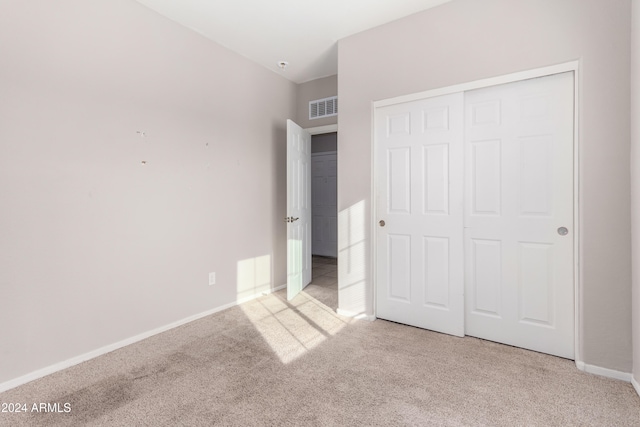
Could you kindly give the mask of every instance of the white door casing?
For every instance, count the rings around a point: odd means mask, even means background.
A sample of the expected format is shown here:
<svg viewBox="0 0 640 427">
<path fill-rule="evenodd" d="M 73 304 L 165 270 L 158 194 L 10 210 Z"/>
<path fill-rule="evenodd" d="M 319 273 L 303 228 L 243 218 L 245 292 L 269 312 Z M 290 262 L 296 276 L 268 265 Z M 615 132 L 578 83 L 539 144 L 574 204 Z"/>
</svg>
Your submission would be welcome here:
<svg viewBox="0 0 640 427">
<path fill-rule="evenodd" d="M 312 230 L 312 254 L 331 257 L 337 257 L 337 152 L 330 152 L 328 153 L 312 153 L 312 221 L 313 225 Z"/>
<path fill-rule="evenodd" d="M 311 173 L 310 168 L 311 146 L 311 135 L 291 120 L 287 120 L 287 216 L 285 220 L 287 224 L 287 299 L 291 300 L 311 282 Z"/>
<path fill-rule="evenodd" d="M 574 355 L 574 300 L 573 149 L 574 85 L 572 72 L 465 92 L 465 159 L 466 163 L 465 194 L 465 219 L 466 289 L 465 332 L 469 335 L 572 359 Z M 568 235 L 559 234 L 560 227 L 566 227 Z"/>
<path fill-rule="evenodd" d="M 377 222 L 376 242 L 377 246 L 376 272 L 377 317 L 459 336 L 464 336 L 463 261 L 463 193 L 462 165 L 463 95 L 459 93 L 419 101 L 386 107 L 376 115 L 375 127 L 376 137 L 376 156 Z"/>
<path fill-rule="evenodd" d="M 464 108 L 448 107 L 449 129 L 455 130 L 456 119 L 460 127 L 446 142 L 431 138 L 426 131 L 421 139 L 418 134 L 435 126 L 438 107 L 450 95 L 378 107 L 375 117 L 375 172 L 376 220 L 386 221 L 385 228 L 376 224 L 376 317 L 457 335 L 466 334 L 574 359 L 574 286 L 573 103 L 573 73 L 565 73 L 456 94 Z M 434 300 L 425 305 L 425 295 L 443 295 L 434 283 L 448 286 L 450 301 L 460 294 L 460 310 L 450 310 L 451 316 L 440 321 Z M 449 211 L 432 207 L 445 205 L 445 193 Z M 434 161 L 445 152 L 448 161 Z M 562 226 L 569 232 L 563 236 L 558 233 Z"/>
</svg>

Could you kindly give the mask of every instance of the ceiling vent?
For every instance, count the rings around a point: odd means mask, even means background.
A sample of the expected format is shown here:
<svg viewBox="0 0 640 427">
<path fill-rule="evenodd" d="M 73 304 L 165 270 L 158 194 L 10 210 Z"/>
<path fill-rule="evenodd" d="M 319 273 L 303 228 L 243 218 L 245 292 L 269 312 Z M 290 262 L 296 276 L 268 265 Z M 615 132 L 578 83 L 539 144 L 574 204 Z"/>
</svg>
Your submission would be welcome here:
<svg viewBox="0 0 640 427">
<path fill-rule="evenodd" d="M 311 101 L 309 103 L 309 120 L 316 119 L 327 117 L 336 116 L 338 113 L 338 104 L 337 95 L 332 97 Z"/>
</svg>

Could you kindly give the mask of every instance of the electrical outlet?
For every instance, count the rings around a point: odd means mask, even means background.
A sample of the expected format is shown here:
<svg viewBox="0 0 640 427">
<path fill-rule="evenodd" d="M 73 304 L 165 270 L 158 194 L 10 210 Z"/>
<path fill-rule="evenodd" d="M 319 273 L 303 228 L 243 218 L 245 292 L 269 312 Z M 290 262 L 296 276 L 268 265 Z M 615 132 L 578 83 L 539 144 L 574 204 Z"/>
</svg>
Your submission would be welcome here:
<svg viewBox="0 0 640 427">
<path fill-rule="evenodd" d="M 216 273 L 214 272 L 210 272 L 209 275 L 209 285 L 215 285 L 216 283 Z"/>
</svg>

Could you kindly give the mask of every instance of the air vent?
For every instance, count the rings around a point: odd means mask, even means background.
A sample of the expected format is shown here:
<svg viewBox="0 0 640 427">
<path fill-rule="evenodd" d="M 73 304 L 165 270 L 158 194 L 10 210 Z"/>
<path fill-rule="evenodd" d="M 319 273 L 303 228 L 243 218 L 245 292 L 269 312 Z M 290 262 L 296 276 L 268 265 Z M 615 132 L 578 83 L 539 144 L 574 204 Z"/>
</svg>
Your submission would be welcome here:
<svg viewBox="0 0 640 427">
<path fill-rule="evenodd" d="M 319 118 L 335 116 L 338 114 L 338 104 L 337 95 L 332 97 L 311 101 L 309 103 L 309 119 L 319 119 Z"/>
</svg>

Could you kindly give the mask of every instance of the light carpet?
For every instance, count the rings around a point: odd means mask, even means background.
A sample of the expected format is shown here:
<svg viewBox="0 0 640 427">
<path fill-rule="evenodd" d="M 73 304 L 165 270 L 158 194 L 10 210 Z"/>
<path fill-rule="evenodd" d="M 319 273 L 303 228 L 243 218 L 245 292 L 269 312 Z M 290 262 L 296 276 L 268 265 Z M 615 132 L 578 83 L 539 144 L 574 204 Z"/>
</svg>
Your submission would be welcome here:
<svg viewBox="0 0 640 427">
<path fill-rule="evenodd" d="M 640 399 L 630 384 L 581 372 L 572 361 L 469 337 L 458 338 L 384 321 L 356 321 L 336 315 L 337 296 L 334 269 L 324 267 L 314 275 L 314 283 L 289 303 L 283 290 L 199 320 L 0 394 L 0 402 L 27 403 L 69 403 L 70 413 L 0 413 L 0 426 L 205 426 L 212 425 L 245 426 L 390 426 L 399 425 L 434 426 L 640 426 Z"/>
</svg>

